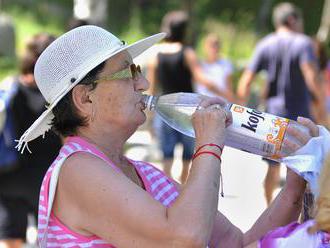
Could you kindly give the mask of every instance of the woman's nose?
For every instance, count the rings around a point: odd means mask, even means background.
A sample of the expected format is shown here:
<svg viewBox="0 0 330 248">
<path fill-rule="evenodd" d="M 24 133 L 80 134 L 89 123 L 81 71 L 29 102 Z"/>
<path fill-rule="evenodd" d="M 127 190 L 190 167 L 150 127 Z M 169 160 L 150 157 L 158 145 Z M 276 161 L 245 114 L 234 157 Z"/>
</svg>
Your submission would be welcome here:
<svg viewBox="0 0 330 248">
<path fill-rule="evenodd" d="M 149 87 L 149 83 L 148 81 L 143 74 L 139 74 L 138 80 L 135 81 L 135 90 L 138 91 L 144 91 L 148 89 Z"/>
</svg>

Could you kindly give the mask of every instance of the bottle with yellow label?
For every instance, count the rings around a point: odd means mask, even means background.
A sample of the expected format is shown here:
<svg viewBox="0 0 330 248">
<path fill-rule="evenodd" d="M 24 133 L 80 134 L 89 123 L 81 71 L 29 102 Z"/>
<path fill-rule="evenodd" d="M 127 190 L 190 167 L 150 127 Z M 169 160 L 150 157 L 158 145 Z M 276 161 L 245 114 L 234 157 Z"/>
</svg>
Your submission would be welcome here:
<svg viewBox="0 0 330 248">
<path fill-rule="evenodd" d="M 300 144 L 297 140 L 286 131 L 289 126 L 293 126 L 303 132 L 309 135 L 309 130 L 305 127 L 295 121 L 280 117 L 253 109 L 230 103 L 229 102 L 225 108 L 232 113 L 233 118 L 233 122 L 227 129 L 225 144 L 232 147 L 278 161 L 283 157 L 288 155 L 293 152 L 287 144 L 291 142 Z M 195 137 L 194 131 L 191 122 L 191 117 L 194 112 L 201 101 L 203 96 L 195 93 L 174 93 L 160 96 L 145 96 L 144 99 L 147 109 L 151 110 L 155 110 L 166 123 L 173 128 L 191 137 Z"/>
</svg>

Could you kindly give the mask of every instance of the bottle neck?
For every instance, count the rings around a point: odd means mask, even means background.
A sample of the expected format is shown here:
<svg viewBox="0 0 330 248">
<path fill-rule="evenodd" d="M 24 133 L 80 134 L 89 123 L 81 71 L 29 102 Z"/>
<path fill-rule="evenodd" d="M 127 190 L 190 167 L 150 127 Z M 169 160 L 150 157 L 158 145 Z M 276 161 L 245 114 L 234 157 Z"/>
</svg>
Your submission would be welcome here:
<svg viewBox="0 0 330 248">
<path fill-rule="evenodd" d="M 143 100 L 142 100 L 144 104 L 146 109 L 150 111 L 153 111 L 155 109 L 157 101 L 158 101 L 159 96 L 145 95 L 143 95 Z M 232 103 L 228 102 L 227 102 L 224 108 L 225 110 L 230 111 L 230 109 L 232 105 Z"/>
<path fill-rule="evenodd" d="M 153 96 L 149 95 L 143 95 L 143 102 L 147 110 L 151 111 L 155 109 L 155 105 L 158 98 L 158 97 Z"/>
</svg>

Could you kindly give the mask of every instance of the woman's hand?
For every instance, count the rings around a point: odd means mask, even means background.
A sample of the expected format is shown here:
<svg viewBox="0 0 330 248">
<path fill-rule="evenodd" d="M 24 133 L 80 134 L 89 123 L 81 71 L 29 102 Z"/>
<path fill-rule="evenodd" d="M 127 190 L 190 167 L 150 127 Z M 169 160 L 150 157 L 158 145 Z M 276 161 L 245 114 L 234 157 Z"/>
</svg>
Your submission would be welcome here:
<svg viewBox="0 0 330 248">
<path fill-rule="evenodd" d="M 217 144 L 221 146 L 224 144 L 225 136 L 225 127 L 232 123 L 232 116 L 230 111 L 223 109 L 226 105 L 226 101 L 219 97 L 212 97 L 214 98 L 205 97 L 197 108 L 195 112 L 192 117 L 192 123 L 195 131 L 196 141 L 196 148 L 199 144 L 201 145 L 207 143 L 213 143 Z"/>
<path fill-rule="evenodd" d="M 283 142 L 283 146 L 285 146 L 288 150 L 289 148 L 290 154 L 291 154 L 295 152 L 303 146 L 313 137 L 315 137 L 319 135 L 319 131 L 317 125 L 311 120 L 307 118 L 302 117 L 298 117 L 297 122 L 305 127 L 310 132 L 305 132 L 298 127 L 300 126 L 290 125 L 289 125 L 286 131 L 290 136 L 294 138 L 294 139 L 289 140 L 289 139 L 284 140 Z"/>
<path fill-rule="evenodd" d="M 319 130 L 316 124 L 311 120 L 307 118 L 302 117 L 298 117 L 297 122 L 307 127 L 310 131 L 310 133 L 312 137 L 316 137 L 319 136 Z"/>
<path fill-rule="evenodd" d="M 287 143 L 287 145 L 292 147 L 292 151 L 294 152 L 300 148 L 304 145 L 313 137 L 315 137 L 319 135 L 319 131 L 317 126 L 314 122 L 307 118 L 299 117 L 298 116 L 297 122 L 308 128 L 309 132 L 309 134 L 303 132 L 298 129 L 294 128 L 288 128 L 287 132 L 292 136 L 295 137 L 299 144 L 293 143 Z M 302 195 L 305 189 L 306 184 L 305 180 L 290 169 L 288 167 L 287 172 L 287 173 L 285 189 L 298 198 Z"/>
</svg>

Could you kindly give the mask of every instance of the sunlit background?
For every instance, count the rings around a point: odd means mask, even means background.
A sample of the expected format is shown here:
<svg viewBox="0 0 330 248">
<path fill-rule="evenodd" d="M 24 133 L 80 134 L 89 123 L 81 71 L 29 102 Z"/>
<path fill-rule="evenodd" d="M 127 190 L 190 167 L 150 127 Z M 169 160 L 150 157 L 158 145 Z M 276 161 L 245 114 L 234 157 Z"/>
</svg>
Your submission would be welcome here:
<svg viewBox="0 0 330 248">
<path fill-rule="evenodd" d="M 6 57 L 0 56 L 0 81 L 6 77 L 17 73 L 18 59 L 22 53 L 26 39 L 32 35 L 41 32 L 48 32 L 58 36 L 67 30 L 69 21 L 74 17 L 106 28 L 129 43 L 148 35 L 159 32 L 160 22 L 165 13 L 170 10 L 181 9 L 186 10 L 190 16 L 188 43 L 196 48 L 199 57 L 204 58 L 201 46 L 204 35 L 210 32 L 216 33 L 220 36 L 222 56 L 231 60 L 234 66 L 234 78 L 233 82 L 235 87 L 244 67 L 247 65 L 257 41 L 266 34 L 272 31 L 271 15 L 272 7 L 281 1 L 273 0 L 181 0 L 78 0 L 74 1 L 66 0 L 0 0 L 0 7 L 1 15 L 12 20 L 16 32 L 15 49 L 15 55 Z M 267 165 L 260 157 L 229 148 L 225 152 L 223 159 L 224 188 L 225 196 L 219 203 L 219 208 L 237 225 L 243 230 L 247 230 L 266 207 L 264 198 L 262 181 L 267 169 Z M 316 36 L 324 42 L 329 55 L 330 0 L 296 0 L 292 2 L 302 9 L 304 17 L 305 33 L 313 37 Z M 161 168 L 159 151 L 155 142 L 149 131 L 147 122 L 130 140 L 127 149 L 127 154 L 135 158 L 151 161 Z M 264 75 L 260 74 L 257 79 L 258 83 L 254 84 L 249 105 L 258 108 L 258 93 L 264 81 Z M 34 223 L 31 219 L 28 231 L 28 245 L 33 246 L 36 235 Z M 177 160 L 174 167 L 174 176 L 177 177 L 181 164 Z M 142 64 L 147 60 L 148 55 L 139 59 Z M 0 32 L 0 43 L 7 38 Z M 181 150 L 180 145 L 175 152 L 179 158 Z M 285 176 L 284 167 L 280 175 Z"/>
</svg>

